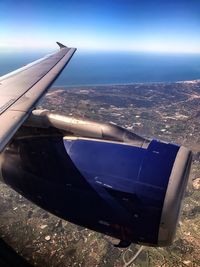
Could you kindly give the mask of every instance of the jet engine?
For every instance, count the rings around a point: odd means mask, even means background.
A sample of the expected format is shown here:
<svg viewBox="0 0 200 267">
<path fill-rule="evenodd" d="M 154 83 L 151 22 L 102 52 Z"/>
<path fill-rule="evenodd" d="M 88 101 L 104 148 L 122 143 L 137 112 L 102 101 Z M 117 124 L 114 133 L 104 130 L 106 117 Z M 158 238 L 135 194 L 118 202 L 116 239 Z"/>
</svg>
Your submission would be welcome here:
<svg viewBox="0 0 200 267">
<path fill-rule="evenodd" d="M 52 213 L 71 222 L 111 236 L 121 240 L 121 244 L 137 243 L 153 246 L 166 246 L 172 243 L 178 221 L 181 203 L 187 183 L 192 156 L 190 151 L 184 147 L 155 140 L 147 140 L 116 125 L 76 119 L 47 111 L 40 111 L 36 110 L 30 117 L 27 125 L 21 128 L 13 140 L 0 155 L 0 176 L 4 182 L 33 202 Z"/>
</svg>

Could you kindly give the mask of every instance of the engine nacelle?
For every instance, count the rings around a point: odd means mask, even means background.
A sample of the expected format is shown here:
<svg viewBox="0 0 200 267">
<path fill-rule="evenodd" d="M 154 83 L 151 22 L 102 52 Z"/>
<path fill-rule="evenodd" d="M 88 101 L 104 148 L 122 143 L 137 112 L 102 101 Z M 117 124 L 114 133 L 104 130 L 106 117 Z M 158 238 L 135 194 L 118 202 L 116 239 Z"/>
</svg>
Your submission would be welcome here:
<svg viewBox="0 0 200 267">
<path fill-rule="evenodd" d="M 176 228 L 181 203 L 187 183 L 191 161 L 191 152 L 184 147 L 180 147 L 176 145 L 164 143 L 154 140 L 145 146 L 136 146 L 115 141 L 109 141 L 87 138 L 64 136 L 42 136 L 36 135 L 16 139 L 9 145 L 1 155 L 1 171 L 3 180 L 17 191 L 41 207 L 64 219 L 114 237 L 124 241 L 144 244 L 154 246 L 165 246 L 171 244 Z"/>
</svg>

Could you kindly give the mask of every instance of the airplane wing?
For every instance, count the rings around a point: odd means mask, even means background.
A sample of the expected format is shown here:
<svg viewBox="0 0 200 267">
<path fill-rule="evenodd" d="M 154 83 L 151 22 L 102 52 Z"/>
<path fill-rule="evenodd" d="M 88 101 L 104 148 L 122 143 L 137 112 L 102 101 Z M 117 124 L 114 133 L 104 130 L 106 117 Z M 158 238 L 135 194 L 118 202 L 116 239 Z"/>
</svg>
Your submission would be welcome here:
<svg viewBox="0 0 200 267">
<path fill-rule="evenodd" d="M 26 66 L 8 74 L 4 76 L 0 77 L 0 152 L 4 149 L 7 144 L 19 128 L 28 117 L 33 109 L 34 109 L 37 102 L 39 100 L 69 61 L 73 55 L 76 50 L 75 48 L 69 48 L 60 43 L 57 42 L 60 48 L 59 51 L 49 55 Z"/>
</svg>

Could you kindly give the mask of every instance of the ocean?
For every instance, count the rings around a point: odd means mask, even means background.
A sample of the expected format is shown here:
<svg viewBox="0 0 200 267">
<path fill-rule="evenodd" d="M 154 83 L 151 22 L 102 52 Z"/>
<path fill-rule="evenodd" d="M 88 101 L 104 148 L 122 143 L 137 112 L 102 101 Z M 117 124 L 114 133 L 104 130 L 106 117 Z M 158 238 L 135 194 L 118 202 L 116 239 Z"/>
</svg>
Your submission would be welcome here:
<svg viewBox="0 0 200 267">
<path fill-rule="evenodd" d="M 90 85 L 113 84 L 118 84 L 164 82 L 173 82 L 200 79 L 200 55 L 190 54 L 166 54 L 152 53 L 104 52 L 86 52 L 78 50 L 68 65 L 54 84 L 56 86 L 83 86 Z M 14 52 L 10 53 L 6 52 L 0 52 L 0 76 L 25 65 L 47 54 L 47 52 Z"/>
</svg>

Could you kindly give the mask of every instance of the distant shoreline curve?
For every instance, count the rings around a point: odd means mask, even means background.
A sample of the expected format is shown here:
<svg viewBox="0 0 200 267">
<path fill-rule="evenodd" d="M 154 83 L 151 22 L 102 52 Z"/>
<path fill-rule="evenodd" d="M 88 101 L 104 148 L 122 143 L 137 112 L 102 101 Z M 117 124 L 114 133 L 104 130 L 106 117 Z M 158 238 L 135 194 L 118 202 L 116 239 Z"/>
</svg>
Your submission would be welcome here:
<svg viewBox="0 0 200 267">
<path fill-rule="evenodd" d="M 51 88 L 55 88 L 59 87 L 63 88 L 84 87 L 91 87 L 96 86 L 94 87 L 101 86 L 121 86 L 134 85 L 138 85 L 159 84 L 164 84 L 181 83 L 186 83 L 191 84 L 200 83 L 200 79 L 196 79 L 194 80 L 189 80 L 171 81 L 153 82 L 139 82 L 121 83 L 108 83 L 90 84 L 83 84 L 59 85 L 55 85 L 51 86 Z"/>
</svg>

